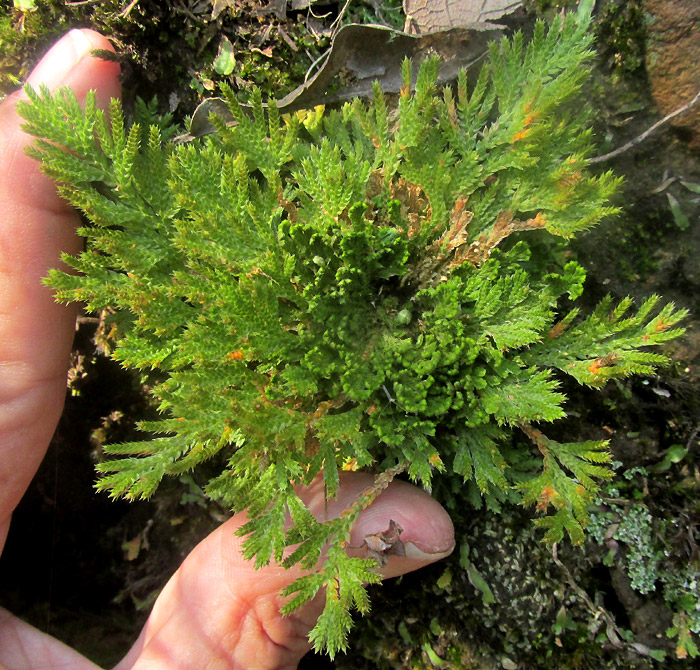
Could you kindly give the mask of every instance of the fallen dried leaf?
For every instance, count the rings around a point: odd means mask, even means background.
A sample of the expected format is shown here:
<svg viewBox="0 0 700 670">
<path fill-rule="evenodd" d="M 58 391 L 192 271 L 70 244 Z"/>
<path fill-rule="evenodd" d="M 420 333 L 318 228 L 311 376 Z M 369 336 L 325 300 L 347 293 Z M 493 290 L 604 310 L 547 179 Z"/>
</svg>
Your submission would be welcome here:
<svg viewBox="0 0 700 670">
<path fill-rule="evenodd" d="M 522 5 L 522 0 L 404 0 L 403 4 L 406 20 L 404 31 L 409 34 L 424 35 L 464 27 L 468 27 L 475 23 L 493 21 L 513 12 Z"/>
<path fill-rule="evenodd" d="M 382 567 L 386 565 L 388 555 L 406 556 L 405 548 L 399 537 L 403 530 L 395 521 L 390 520 L 389 527 L 386 531 L 376 533 L 365 536 L 362 546 L 365 550 L 365 554 L 367 558 L 373 558 L 377 559 Z"/>
</svg>

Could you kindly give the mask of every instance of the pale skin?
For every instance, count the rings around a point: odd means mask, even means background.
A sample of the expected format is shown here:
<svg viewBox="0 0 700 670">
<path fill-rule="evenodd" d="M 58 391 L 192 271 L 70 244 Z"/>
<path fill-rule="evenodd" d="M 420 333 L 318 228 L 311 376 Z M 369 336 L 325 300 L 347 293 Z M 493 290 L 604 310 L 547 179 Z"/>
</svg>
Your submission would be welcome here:
<svg viewBox="0 0 700 670">
<path fill-rule="evenodd" d="M 14 106 L 24 95 L 19 91 L 0 104 L 0 349 L 0 550 L 4 544 L 13 511 L 41 462 L 60 415 L 64 399 L 68 356 L 74 332 L 75 310 L 54 304 L 50 291 L 40 283 L 50 267 L 57 267 L 61 251 L 76 252 L 82 244 L 75 232 L 78 214 L 59 199 L 53 185 L 23 151 L 32 139 L 22 132 Z M 274 565 L 258 570 L 242 559 L 236 530 L 246 519 L 242 513 L 227 521 L 194 549 L 163 589 L 140 636 L 116 670 L 189 670 L 196 667 L 223 670 L 292 670 L 309 648 L 307 637 L 323 606 L 321 595 L 290 617 L 280 617 L 279 608 L 284 601 L 277 592 L 302 574 L 295 570 L 285 571 Z M 384 578 L 401 575 L 447 556 L 455 546 L 452 523 L 443 508 L 420 489 L 395 480 L 359 518 L 353 530 L 352 545 L 359 547 L 366 535 L 387 530 L 392 519 L 405 529 L 401 537 L 407 548 L 407 557 L 392 556 L 382 571 Z M 59 41 L 34 69 L 27 82 L 32 85 L 70 86 L 81 100 L 88 89 L 95 89 L 101 106 L 120 94 L 118 65 L 92 57 L 93 49 L 112 49 L 107 40 L 91 30 L 75 30 Z M 74 651 L 0 608 L 0 670 L 28 670 L 59 668 L 86 670 L 98 667 Z M 322 488 L 313 486 L 300 494 L 317 517 L 339 514 L 373 480 L 368 475 L 348 473 L 342 480 L 339 495 L 325 508 Z"/>
</svg>

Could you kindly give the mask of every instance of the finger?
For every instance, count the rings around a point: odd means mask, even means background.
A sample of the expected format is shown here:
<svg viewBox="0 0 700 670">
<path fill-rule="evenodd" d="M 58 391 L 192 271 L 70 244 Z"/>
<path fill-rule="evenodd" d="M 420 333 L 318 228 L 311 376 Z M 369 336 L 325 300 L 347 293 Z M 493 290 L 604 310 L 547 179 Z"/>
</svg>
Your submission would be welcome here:
<svg viewBox="0 0 700 670">
<path fill-rule="evenodd" d="M 241 539 L 234 533 L 246 520 L 244 513 L 229 520 L 197 546 L 164 588 L 136 645 L 115 670 L 186 670 L 197 658 L 197 667 L 244 668 L 251 670 L 276 670 L 296 668 L 300 659 L 310 648 L 307 637 L 323 608 L 322 594 L 286 618 L 278 613 L 285 600 L 278 592 L 303 574 L 299 567 L 286 570 L 275 564 L 257 570 L 241 556 Z M 407 557 L 391 556 L 383 572 L 385 577 L 403 574 L 445 557 L 454 548 L 454 531 L 448 515 L 442 507 L 422 490 L 404 482 L 394 481 L 358 519 L 352 533 L 351 544 L 359 547 L 366 535 L 386 530 L 393 519 L 405 530 L 400 537 L 407 547 Z M 344 473 L 337 499 L 330 500 L 326 511 L 322 485 L 313 486 L 301 496 L 318 518 L 337 516 L 374 480 L 369 474 Z"/>
<path fill-rule="evenodd" d="M 40 284 L 49 269 L 58 265 L 61 251 L 76 252 L 81 245 L 75 233 L 78 215 L 57 196 L 55 186 L 40 171 L 37 163 L 25 155 L 25 148 L 34 140 L 21 131 L 21 122 L 14 105 L 26 96 L 20 91 L 7 98 L 0 106 L 0 288 L 0 548 L 6 533 L 9 517 L 41 461 L 61 412 L 64 397 L 67 362 L 74 332 L 75 310 L 55 305 L 50 290 Z M 54 89 L 60 86 L 70 86 L 81 100 L 89 88 L 97 89 L 100 103 L 120 94 L 118 65 L 93 57 L 90 50 L 112 48 L 105 38 L 90 30 L 74 30 L 67 34 L 48 52 L 29 77 L 28 83 L 34 86 L 45 84 Z"/>
<path fill-rule="evenodd" d="M 99 670 L 98 666 L 57 640 L 41 632 L 15 617 L 4 609 L 0 608 L 0 669 L 25 670 L 36 670 L 40 668 L 70 668 L 70 670 Z"/>
</svg>

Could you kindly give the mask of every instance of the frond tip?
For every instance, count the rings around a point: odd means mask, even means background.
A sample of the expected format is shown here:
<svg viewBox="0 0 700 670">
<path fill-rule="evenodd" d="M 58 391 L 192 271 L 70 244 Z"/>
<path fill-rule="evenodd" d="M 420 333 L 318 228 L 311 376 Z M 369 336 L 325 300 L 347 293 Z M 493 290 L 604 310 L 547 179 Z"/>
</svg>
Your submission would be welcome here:
<svg viewBox="0 0 700 670">
<path fill-rule="evenodd" d="M 607 466 L 612 460 L 607 441 L 588 441 L 576 443 L 559 443 L 549 439 L 539 430 L 524 423 L 521 428 L 537 448 L 543 459 L 541 473 L 519 484 L 518 488 L 522 494 L 522 504 L 526 506 L 535 504 L 539 512 L 546 513 L 550 505 L 554 508 L 555 514 L 538 518 L 535 522 L 537 526 L 546 530 L 544 538 L 549 545 L 562 540 L 566 531 L 574 544 L 582 544 L 584 538 L 583 529 L 588 519 L 587 507 L 591 502 L 599 488 L 599 480 L 610 480 L 612 472 Z"/>
</svg>

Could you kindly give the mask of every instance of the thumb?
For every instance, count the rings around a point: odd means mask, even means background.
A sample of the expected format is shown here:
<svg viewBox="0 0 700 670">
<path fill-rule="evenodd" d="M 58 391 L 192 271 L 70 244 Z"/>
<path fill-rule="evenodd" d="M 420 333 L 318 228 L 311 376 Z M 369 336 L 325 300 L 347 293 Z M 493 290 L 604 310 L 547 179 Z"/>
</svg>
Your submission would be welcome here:
<svg viewBox="0 0 700 670">
<path fill-rule="evenodd" d="M 323 593 L 287 617 L 279 615 L 285 600 L 279 591 L 303 574 L 300 568 L 284 569 L 275 563 L 256 571 L 252 563 L 244 560 L 241 551 L 243 539 L 234 534 L 247 520 L 243 512 L 233 517 L 198 545 L 164 588 L 136 645 L 116 669 L 185 670 L 194 667 L 215 667 L 224 669 L 270 670 L 293 669 L 310 647 L 307 636 L 323 609 Z M 391 556 L 382 571 L 384 577 L 398 576 L 445 557 L 454 548 L 454 533 L 451 521 L 444 509 L 425 492 L 405 482 L 394 481 L 358 519 L 352 532 L 351 545 L 359 547 L 365 536 L 387 530 L 392 520 L 404 529 L 401 539 L 406 549 L 406 557 Z M 360 473 L 344 473 L 337 497 L 325 504 L 322 483 L 315 484 L 299 494 L 318 519 L 336 517 L 374 481 L 371 475 Z"/>
<path fill-rule="evenodd" d="M 51 291 L 41 284 L 49 268 L 59 266 L 61 251 L 76 253 L 81 243 L 74 229 L 79 222 L 79 215 L 58 197 L 55 186 L 41 171 L 38 163 L 25 154 L 25 150 L 34 140 L 20 129 L 22 122 L 16 111 L 16 103 L 27 97 L 22 89 L 6 98 L 0 106 L 0 301 L 0 433 L 0 550 L 9 524 L 9 517 L 39 465 L 59 418 L 63 403 L 68 356 L 74 333 L 75 311 L 55 304 Z M 81 101 L 89 88 L 97 88 L 100 105 L 119 94 L 118 65 L 91 56 L 90 50 L 112 48 L 105 38 L 90 30 L 74 30 L 67 34 L 48 52 L 30 75 L 28 83 L 33 86 L 44 84 L 54 89 L 70 85 Z"/>
</svg>

